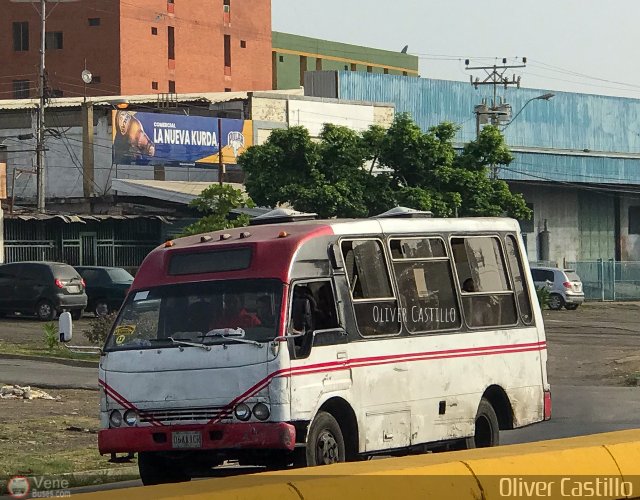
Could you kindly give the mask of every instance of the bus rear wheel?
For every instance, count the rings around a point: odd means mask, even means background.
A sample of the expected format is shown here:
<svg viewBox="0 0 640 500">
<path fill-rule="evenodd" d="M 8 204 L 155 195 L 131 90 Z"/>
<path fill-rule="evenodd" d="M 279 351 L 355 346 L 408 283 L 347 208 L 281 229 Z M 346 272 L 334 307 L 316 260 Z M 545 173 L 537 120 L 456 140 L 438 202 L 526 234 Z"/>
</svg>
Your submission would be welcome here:
<svg viewBox="0 0 640 500">
<path fill-rule="evenodd" d="M 334 417 L 330 414 L 326 412 L 319 412 L 313 421 L 309 430 L 306 448 L 306 461 L 308 466 L 328 465 L 333 463 L 344 462 L 346 456 L 344 438 L 340 426 Z"/>
<path fill-rule="evenodd" d="M 178 461 L 167 458 L 157 453 L 151 452 L 141 452 L 138 456 L 138 466 L 141 480 L 145 486 L 172 483 L 186 482 L 191 480 L 191 477 L 185 472 L 183 467 Z"/>
<path fill-rule="evenodd" d="M 475 420 L 475 430 L 474 437 L 470 439 L 472 445 L 471 448 L 481 448 L 498 446 L 499 442 L 499 422 L 495 411 L 488 399 L 482 398 L 478 408 Z"/>
</svg>

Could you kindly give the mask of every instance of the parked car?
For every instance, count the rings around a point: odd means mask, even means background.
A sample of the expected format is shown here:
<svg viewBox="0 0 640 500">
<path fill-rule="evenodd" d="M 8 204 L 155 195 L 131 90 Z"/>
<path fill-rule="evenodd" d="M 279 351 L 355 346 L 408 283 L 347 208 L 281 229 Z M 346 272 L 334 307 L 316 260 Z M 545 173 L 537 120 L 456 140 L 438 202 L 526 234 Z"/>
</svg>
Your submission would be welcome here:
<svg viewBox="0 0 640 500">
<path fill-rule="evenodd" d="M 83 278 L 86 283 L 86 292 L 88 296 L 88 303 L 87 310 L 94 313 L 97 316 L 102 316 L 119 309 L 125 298 L 128 290 L 134 280 L 133 276 L 124 269 L 115 267 L 79 266 L 75 268 Z"/>
<path fill-rule="evenodd" d="M 40 320 L 47 321 L 53 320 L 58 314 L 64 311 L 69 311 L 74 319 L 80 319 L 88 301 L 83 280 L 74 268 L 64 263 L 46 262 L 21 262 L 0 265 L 0 315 L 17 313 L 37 316 Z"/>
<path fill-rule="evenodd" d="M 564 307 L 569 310 L 576 310 L 584 301 L 583 285 L 579 277 L 574 270 L 548 267 L 531 267 L 532 275 L 536 288 L 545 287 L 548 289 L 550 295 L 549 300 L 549 307 L 554 310 L 558 310 Z"/>
</svg>

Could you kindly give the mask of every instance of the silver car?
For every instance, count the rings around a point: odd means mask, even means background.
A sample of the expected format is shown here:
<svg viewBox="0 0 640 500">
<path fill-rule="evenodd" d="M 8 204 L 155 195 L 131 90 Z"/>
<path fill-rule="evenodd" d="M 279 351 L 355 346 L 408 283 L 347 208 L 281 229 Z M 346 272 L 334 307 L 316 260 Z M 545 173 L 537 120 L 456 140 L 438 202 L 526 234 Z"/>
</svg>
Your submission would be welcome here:
<svg viewBox="0 0 640 500">
<path fill-rule="evenodd" d="M 578 306 L 584 302 L 584 296 L 582 283 L 579 277 L 574 270 L 548 267 L 531 267 L 532 275 L 536 288 L 546 287 L 550 293 L 549 304 L 550 309 L 554 310 L 558 310 L 564 307 L 569 310 L 576 310 Z"/>
</svg>

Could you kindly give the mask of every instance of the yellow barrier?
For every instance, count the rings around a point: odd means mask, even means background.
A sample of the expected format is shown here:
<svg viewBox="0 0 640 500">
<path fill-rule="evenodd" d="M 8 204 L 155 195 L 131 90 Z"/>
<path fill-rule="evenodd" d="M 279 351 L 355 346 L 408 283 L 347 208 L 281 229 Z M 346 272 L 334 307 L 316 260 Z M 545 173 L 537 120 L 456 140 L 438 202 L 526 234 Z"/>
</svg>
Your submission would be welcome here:
<svg viewBox="0 0 640 500">
<path fill-rule="evenodd" d="M 640 497 L 640 429 L 589 436 L 508 446 L 341 464 L 328 466 L 196 481 L 185 483 L 74 495 L 76 499 L 123 499 L 150 500 L 175 498 L 194 500 L 200 499 L 311 500 L 365 499 L 369 500 L 402 498 L 445 499 L 565 498 L 626 498 Z"/>
</svg>

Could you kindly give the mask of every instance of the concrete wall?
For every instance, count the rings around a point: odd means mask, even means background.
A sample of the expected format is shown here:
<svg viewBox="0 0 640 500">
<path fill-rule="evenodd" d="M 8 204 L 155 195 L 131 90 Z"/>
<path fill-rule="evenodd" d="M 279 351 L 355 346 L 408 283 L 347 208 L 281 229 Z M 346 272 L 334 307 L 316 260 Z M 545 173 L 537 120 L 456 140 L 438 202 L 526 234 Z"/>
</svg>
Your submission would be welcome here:
<svg viewBox="0 0 640 500">
<path fill-rule="evenodd" d="M 395 116 L 395 111 L 393 105 L 366 103 L 357 103 L 341 102 L 335 99 L 307 98 L 292 96 L 285 98 L 261 96 L 253 96 L 251 103 L 252 119 L 258 121 L 287 123 L 292 126 L 304 126 L 309 129 L 312 137 L 317 137 L 325 123 L 330 123 L 345 126 L 357 130 L 365 130 L 371 125 L 390 126 Z"/>
<path fill-rule="evenodd" d="M 538 234 L 544 230 L 544 223 L 547 219 L 547 225 L 550 232 L 550 261 L 556 261 L 560 266 L 565 261 L 572 261 L 579 260 L 580 244 L 578 225 L 579 212 L 578 207 L 578 193 L 576 189 L 557 188 L 544 185 L 531 185 L 515 184 L 511 186 L 513 192 L 522 193 L 528 203 L 533 204 L 534 217 L 533 222 L 533 232 L 526 233 L 528 257 L 530 261 L 539 261 Z"/>
<path fill-rule="evenodd" d="M 625 261 L 640 261 L 640 234 L 629 234 L 629 209 L 632 207 L 640 207 L 640 198 L 624 196 L 620 200 L 620 234 L 621 260 Z"/>
</svg>

